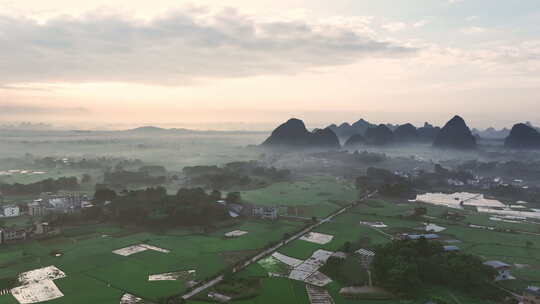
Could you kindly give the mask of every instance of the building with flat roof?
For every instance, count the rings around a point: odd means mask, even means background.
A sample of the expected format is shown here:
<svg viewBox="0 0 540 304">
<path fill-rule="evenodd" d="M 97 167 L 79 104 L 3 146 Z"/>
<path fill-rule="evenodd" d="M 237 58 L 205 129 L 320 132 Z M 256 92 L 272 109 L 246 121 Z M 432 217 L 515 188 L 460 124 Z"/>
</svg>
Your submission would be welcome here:
<svg viewBox="0 0 540 304">
<path fill-rule="evenodd" d="M 252 211 L 252 216 L 257 217 L 263 219 L 267 219 L 274 220 L 278 219 L 279 215 L 279 207 L 258 206 L 253 206 Z"/>
<path fill-rule="evenodd" d="M 20 215 L 20 210 L 18 206 L 16 205 L 2 205 L 4 206 L 0 206 L 0 216 L 7 217 L 16 217 Z"/>
<path fill-rule="evenodd" d="M 0 244 L 7 242 L 21 240 L 25 240 L 27 236 L 27 232 L 25 228 L 15 227 L 8 227 L 4 228 L 0 228 Z"/>
<path fill-rule="evenodd" d="M 38 217 L 45 216 L 46 214 L 46 208 L 43 202 L 43 200 L 40 199 L 36 200 L 32 201 L 34 202 L 28 203 L 28 214 L 33 217 Z"/>
<path fill-rule="evenodd" d="M 446 245 L 444 246 L 443 247 L 444 251 L 447 252 L 453 252 L 460 251 L 460 248 L 456 246 L 452 245 Z"/>
<path fill-rule="evenodd" d="M 370 250 L 362 248 L 354 252 L 360 256 L 360 260 L 362 265 L 365 269 L 369 269 L 375 257 L 375 252 L 374 252 Z"/>
<path fill-rule="evenodd" d="M 523 295 L 522 303 L 525 304 L 540 304 L 540 287 L 536 286 L 530 286 L 524 290 Z"/>
<path fill-rule="evenodd" d="M 439 239 L 439 235 L 435 234 L 403 234 L 399 236 L 401 239 L 418 240 L 423 239 L 430 240 L 434 240 Z"/>
</svg>

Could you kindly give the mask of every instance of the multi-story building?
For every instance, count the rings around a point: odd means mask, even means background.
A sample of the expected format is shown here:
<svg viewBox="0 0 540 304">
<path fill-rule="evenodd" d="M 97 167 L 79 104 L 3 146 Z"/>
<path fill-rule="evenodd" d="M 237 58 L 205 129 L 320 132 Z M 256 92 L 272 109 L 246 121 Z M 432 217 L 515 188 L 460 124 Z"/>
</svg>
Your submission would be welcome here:
<svg viewBox="0 0 540 304">
<path fill-rule="evenodd" d="M 49 206 L 50 211 L 55 212 L 66 213 L 70 213 L 81 208 L 82 201 L 88 200 L 86 196 L 75 193 L 60 193 L 58 194 L 43 194 L 42 197 L 43 201 Z"/>
<path fill-rule="evenodd" d="M 6 242 L 20 240 L 25 240 L 27 235 L 27 233 L 26 229 L 22 228 L 13 227 L 9 227 L 7 228 L 0 228 L 0 244 Z"/>
<path fill-rule="evenodd" d="M 375 252 L 371 251 L 372 250 L 364 249 L 363 248 L 358 250 L 355 253 L 359 255 L 360 257 L 361 265 L 366 269 L 370 269 L 370 267 L 375 257 Z"/>
<path fill-rule="evenodd" d="M 252 211 L 252 216 L 264 219 L 276 220 L 279 216 L 279 207 L 258 206 L 253 206 Z"/>
<path fill-rule="evenodd" d="M 34 224 L 34 233 L 38 235 L 46 234 L 51 230 L 49 224 L 46 222 L 38 222 Z"/>
<path fill-rule="evenodd" d="M 20 210 L 18 206 L 14 205 L 5 205 L 0 207 L 1 214 L 5 217 L 15 217 L 20 215 Z"/>
<path fill-rule="evenodd" d="M 43 203 L 43 200 L 39 199 L 38 200 L 34 200 L 34 201 L 28 204 L 28 212 L 30 216 L 34 217 L 38 217 L 45 216 L 46 214 L 46 208 Z"/>
</svg>

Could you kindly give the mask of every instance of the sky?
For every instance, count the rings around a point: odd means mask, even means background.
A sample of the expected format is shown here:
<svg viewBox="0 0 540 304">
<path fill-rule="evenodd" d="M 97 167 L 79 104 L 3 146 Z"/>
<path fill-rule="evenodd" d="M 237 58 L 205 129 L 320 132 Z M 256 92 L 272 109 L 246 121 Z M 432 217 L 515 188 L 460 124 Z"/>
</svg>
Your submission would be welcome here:
<svg viewBox="0 0 540 304">
<path fill-rule="evenodd" d="M 93 128 L 122 128 L 126 126 L 147 125 L 212 129 L 269 129 L 292 116 L 303 119 L 310 128 L 364 118 L 372 122 L 411 123 L 421 125 L 427 121 L 441 126 L 456 113 L 462 116 L 474 127 L 511 127 L 514 123 L 528 121 L 540 126 L 540 0 L 332 0 L 196 0 L 102 0 L 90 1 L 68 0 L 0 0 L 0 124 L 25 121 L 50 123 L 61 126 Z"/>
</svg>

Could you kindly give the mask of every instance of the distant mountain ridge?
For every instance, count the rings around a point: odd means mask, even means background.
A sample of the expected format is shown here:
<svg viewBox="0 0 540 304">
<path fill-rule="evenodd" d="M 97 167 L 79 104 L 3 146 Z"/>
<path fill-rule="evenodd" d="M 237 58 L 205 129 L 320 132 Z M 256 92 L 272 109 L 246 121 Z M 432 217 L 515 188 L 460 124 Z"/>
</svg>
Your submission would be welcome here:
<svg viewBox="0 0 540 304">
<path fill-rule="evenodd" d="M 296 119 L 291 119 L 274 130 L 271 136 L 261 145 L 266 147 L 285 146 L 289 147 L 310 148 L 316 147 L 323 148 L 341 148 L 339 137 L 344 141 L 344 148 L 354 148 L 365 145 L 378 146 L 431 143 L 433 147 L 442 149 L 473 150 L 477 148 L 477 140 L 482 132 L 475 129 L 473 133 L 463 118 L 457 115 L 446 123 L 443 128 L 436 127 L 426 122 L 422 127 L 417 128 L 408 122 L 402 125 L 383 124 L 375 125 L 363 119 L 359 120 L 353 124 L 343 123 L 339 125 L 333 124 L 324 129 L 316 129 L 312 132 L 307 130 L 303 121 Z M 507 137 L 505 142 L 507 147 L 518 149 L 540 149 L 540 132 L 529 123 L 515 125 Z M 498 131 L 493 128 L 489 128 L 484 131 L 487 139 L 489 134 L 500 136 L 505 133 L 506 128 Z"/>
<path fill-rule="evenodd" d="M 283 124 L 277 127 L 267 139 L 261 145 L 265 147 L 290 148 L 298 148 L 302 149 L 309 148 L 340 148 L 339 140 L 336 134 L 329 128 L 321 129 L 317 129 L 312 132 L 308 131 L 303 121 L 295 118 L 292 118 Z"/>
<path fill-rule="evenodd" d="M 418 142 L 419 140 L 419 136 L 418 131 L 416 127 L 409 123 L 408 123 L 398 127 L 394 132 L 394 140 L 397 142 L 405 143 Z"/>
<path fill-rule="evenodd" d="M 369 128 L 366 132 L 365 136 L 367 144 L 378 146 L 384 146 L 390 144 L 394 142 L 394 134 L 390 128 L 386 125 L 382 124 L 378 126 L 373 128 Z"/>
<path fill-rule="evenodd" d="M 374 128 L 378 126 L 363 119 L 361 119 L 352 124 L 352 125 L 346 122 L 338 126 L 334 124 L 329 126 L 328 126 L 338 137 L 343 138 L 349 138 L 354 135 L 361 134 L 359 135 L 364 135 L 369 128 Z"/>
<path fill-rule="evenodd" d="M 529 124 L 520 123 L 515 125 L 514 125 L 510 132 L 510 134 L 505 140 L 505 147 L 515 149 L 540 149 L 540 132 L 534 128 Z"/>
<path fill-rule="evenodd" d="M 510 130 L 506 128 L 505 128 L 498 130 L 492 127 L 488 127 L 490 128 L 483 130 L 476 129 L 476 128 L 472 130 L 473 135 L 476 135 L 482 138 L 489 139 L 503 139 L 509 136 L 510 132 Z"/>
<path fill-rule="evenodd" d="M 473 135 L 471 131 L 465 122 L 464 119 L 457 115 L 448 122 L 446 124 L 437 135 L 433 143 L 433 146 L 439 148 L 447 148 L 464 150 L 475 149 L 477 148 L 476 138 Z"/>
</svg>

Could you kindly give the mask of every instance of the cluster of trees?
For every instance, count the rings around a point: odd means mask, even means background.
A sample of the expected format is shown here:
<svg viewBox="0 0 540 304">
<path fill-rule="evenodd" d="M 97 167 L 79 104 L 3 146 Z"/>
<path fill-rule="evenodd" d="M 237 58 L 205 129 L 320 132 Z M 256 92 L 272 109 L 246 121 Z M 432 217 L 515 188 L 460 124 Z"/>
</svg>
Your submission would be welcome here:
<svg viewBox="0 0 540 304">
<path fill-rule="evenodd" d="M 407 179 L 397 175 L 388 170 L 371 167 L 367 169 L 366 175 L 361 176 L 356 178 L 355 185 L 356 183 L 357 188 L 370 192 L 376 190 L 382 195 L 387 197 L 409 199 L 415 198 L 416 194 L 413 183 L 412 183 Z"/>
<path fill-rule="evenodd" d="M 104 184 L 110 185 L 114 187 L 121 188 L 125 187 L 129 185 L 157 185 L 164 184 L 167 180 L 167 176 L 156 176 L 152 175 L 147 171 L 129 171 L 122 169 L 111 171 L 106 171 L 104 174 Z"/>
<path fill-rule="evenodd" d="M 102 188 L 96 191 L 94 197 L 94 207 L 84 209 L 82 215 L 84 220 L 98 220 L 119 222 L 123 224 L 138 225 L 143 225 L 151 227 L 199 226 L 211 228 L 215 223 L 228 218 L 228 213 L 224 206 L 215 202 L 223 197 L 219 191 L 206 192 L 201 188 L 182 188 L 174 195 L 169 195 L 164 187 L 151 187 L 141 190 L 126 191 L 120 195 L 111 189 Z M 232 193 L 226 197 L 232 200 L 240 200 L 239 193 Z"/>
<path fill-rule="evenodd" d="M 73 214 L 57 214 L 50 216 L 47 220 L 57 226 L 80 223 L 86 221 L 116 222 L 127 225 L 144 226 L 155 228 L 163 228 L 183 226 L 200 226 L 206 229 L 211 229 L 215 223 L 229 218 L 226 208 L 222 205 L 215 202 L 223 197 L 219 191 L 206 192 L 201 188 L 182 188 L 174 195 L 169 195 L 164 187 L 151 187 L 141 190 L 125 191 L 118 195 L 114 190 L 103 188 L 96 190 L 92 207 L 84 208 L 81 213 Z M 231 193 L 226 197 L 232 201 L 237 202 L 241 200 L 239 193 Z"/>
<path fill-rule="evenodd" d="M 368 277 L 366 271 L 362 271 L 362 267 L 360 259 L 355 254 L 351 254 L 345 258 L 331 257 L 327 260 L 326 264 L 320 269 L 321 272 L 335 280 L 343 285 L 348 286 L 361 286 L 368 283 Z"/>
<path fill-rule="evenodd" d="M 57 179 L 50 178 L 33 183 L 29 184 L 22 184 L 18 183 L 12 184 L 0 184 L 0 192 L 6 195 L 32 195 L 39 194 L 45 192 L 56 192 L 60 190 L 76 190 L 80 187 L 78 181 L 76 177 L 61 177 Z"/>
<path fill-rule="evenodd" d="M 441 244 L 422 239 L 417 241 L 407 240 L 396 241 L 376 248 L 376 256 L 372 265 L 373 271 L 377 284 L 394 292 L 413 295 L 415 291 L 424 286 L 445 285 L 479 297 L 491 297 L 500 295 L 491 284 L 497 272 L 490 267 L 484 265 L 478 257 L 458 252 L 445 252 Z"/>
<path fill-rule="evenodd" d="M 277 169 L 273 167 L 266 167 L 255 161 L 249 161 L 247 162 L 234 162 L 226 164 L 222 167 L 214 166 L 204 166 L 184 167 L 183 172 L 193 185 L 200 185 L 206 188 L 226 190 L 236 187 L 244 187 L 249 185 L 253 182 L 255 177 L 271 181 L 280 181 L 285 180 L 291 176 L 291 171 L 284 169 Z"/>
</svg>

